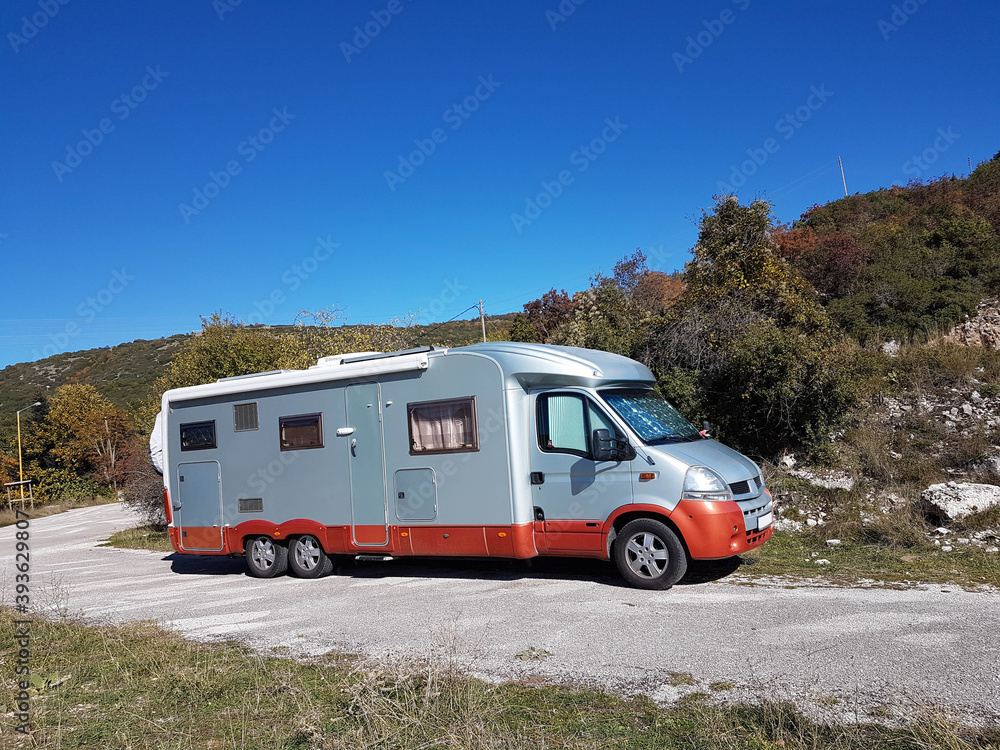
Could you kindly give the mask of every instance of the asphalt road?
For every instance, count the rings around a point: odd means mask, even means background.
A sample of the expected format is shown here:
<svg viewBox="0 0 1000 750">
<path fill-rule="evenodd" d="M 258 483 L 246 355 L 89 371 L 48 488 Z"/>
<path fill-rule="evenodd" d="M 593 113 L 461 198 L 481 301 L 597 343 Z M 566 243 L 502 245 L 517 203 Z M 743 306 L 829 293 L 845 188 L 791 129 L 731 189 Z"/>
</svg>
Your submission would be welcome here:
<svg viewBox="0 0 1000 750">
<path fill-rule="evenodd" d="M 607 564 L 581 561 L 541 561 L 531 565 L 501 561 L 397 561 L 351 564 L 336 575 L 313 581 L 287 577 L 264 581 L 248 577 L 243 560 L 115 549 L 96 546 L 114 531 L 136 524 L 119 505 L 105 505 L 34 520 L 30 523 L 32 612 L 40 616 L 68 616 L 96 623 L 153 620 L 196 640 L 240 639 L 263 651 L 285 646 L 282 652 L 306 657 L 334 650 L 378 659 L 443 658 L 487 679 L 538 679 L 589 685 L 670 701 L 719 681 L 733 684 L 725 699 L 791 699 L 811 713 L 832 712 L 842 718 L 864 718 L 869 710 L 888 705 L 899 716 L 913 716 L 920 706 L 936 705 L 968 721 L 1000 721 L 1000 591 L 965 592 L 954 586 L 929 586 L 903 590 L 880 588 L 787 587 L 780 582 L 746 585 L 726 582 L 726 565 L 702 568 L 695 579 L 662 593 L 626 588 Z M 14 527 L 0 528 L 1 603 L 13 602 Z M 552 653 L 544 659 L 523 661 L 515 657 L 533 648 Z M 695 684 L 675 686 L 669 673 L 690 673 Z"/>
</svg>

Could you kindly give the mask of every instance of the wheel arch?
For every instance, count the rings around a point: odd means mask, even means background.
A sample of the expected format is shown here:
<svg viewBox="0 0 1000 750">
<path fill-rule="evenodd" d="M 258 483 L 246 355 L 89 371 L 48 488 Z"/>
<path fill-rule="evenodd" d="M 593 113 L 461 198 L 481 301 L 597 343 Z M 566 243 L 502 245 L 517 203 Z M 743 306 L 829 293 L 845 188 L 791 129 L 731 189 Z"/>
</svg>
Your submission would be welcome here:
<svg viewBox="0 0 1000 750">
<path fill-rule="evenodd" d="M 691 561 L 691 554 L 684 536 L 679 528 L 670 518 L 666 510 L 658 506 L 645 506 L 633 507 L 625 506 L 609 518 L 605 525 L 606 541 L 606 549 L 609 559 L 612 559 L 612 550 L 613 544 L 618 534 L 627 523 L 640 518 L 647 518 L 661 522 L 669 528 L 676 536 L 684 549 L 686 557 Z"/>
</svg>

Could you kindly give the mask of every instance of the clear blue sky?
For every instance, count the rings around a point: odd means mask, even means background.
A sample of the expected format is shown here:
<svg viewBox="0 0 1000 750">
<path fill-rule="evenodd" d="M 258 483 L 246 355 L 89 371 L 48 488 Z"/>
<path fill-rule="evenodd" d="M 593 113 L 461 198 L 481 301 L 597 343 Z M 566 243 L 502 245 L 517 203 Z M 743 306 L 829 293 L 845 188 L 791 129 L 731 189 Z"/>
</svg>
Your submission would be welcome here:
<svg viewBox="0 0 1000 750">
<path fill-rule="evenodd" d="M 782 222 L 844 194 L 836 158 L 842 155 L 850 193 L 967 170 L 1000 150 L 1000 5 L 981 1 L 817 2 L 714 0 L 680 3 L 584 0 L 475 3 L 393 0 L 268 2 L 264 0 L 104 0 L 5 0 L 0 16 L 0 79 L 4 136 L 0 141 L 0 247 L 6 291 L 0 298 L 0 366 L 51 354 L 194 330 L 215 309 L 267 323 L 290 323 L 299 310 L 340 304 L 351 322 L 379 322 L 415 312 L 423 323 L 445 320 L 483 299 L 488 313 L 509 312 L 553 287 L 579 291 L 593 274 L 640 246 L 659 270 L 678 270 L 688 259 L 700 213 L 727 184 L 742 198 L 768 197 Z"/>
</svg>

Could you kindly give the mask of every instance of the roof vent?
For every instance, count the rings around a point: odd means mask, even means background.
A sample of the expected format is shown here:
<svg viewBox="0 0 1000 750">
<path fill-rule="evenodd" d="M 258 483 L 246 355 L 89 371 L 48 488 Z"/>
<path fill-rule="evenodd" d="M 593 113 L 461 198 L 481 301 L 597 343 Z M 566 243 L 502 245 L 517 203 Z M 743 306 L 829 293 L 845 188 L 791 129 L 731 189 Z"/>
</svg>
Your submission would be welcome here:
<svg viewBox="0 0 1000 750">
<path fill-rule="evenodd" d="M 382 354 L 381 352 L 357 352 L 355 353 L 350 353 L 327 356 L 319 358 L 316 365 L 310 367 L 310 369 L 321 367 L 340 366 L 344 360 L 375 355 L 378 356 Z"/>
</svg>

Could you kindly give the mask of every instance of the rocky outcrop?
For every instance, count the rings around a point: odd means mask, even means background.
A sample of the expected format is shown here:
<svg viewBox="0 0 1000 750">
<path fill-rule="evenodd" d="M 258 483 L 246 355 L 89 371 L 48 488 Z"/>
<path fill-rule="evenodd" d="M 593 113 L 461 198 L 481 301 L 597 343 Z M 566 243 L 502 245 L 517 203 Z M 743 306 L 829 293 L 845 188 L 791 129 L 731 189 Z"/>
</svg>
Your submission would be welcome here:
<svg viewBox="0 0 1000 750">
<path fill-rule="evenodd" d="M 967 483 L 948 482 L 929 486 L 921 495 L 921 501 L 927 514 L 948 520 L 959 520 L 973 513 L 982 511 L 1000 504 L 1000 487 L 994 485 Z"/>
<path fill-rule="evenodd" d="M 943 339 L 943 343 L 948 343 L 980 347 L 996 350 L 1000 350 L 1000 300 L 992 299 L 981 302 L 976 314 L 951 330 Z"/>
</svg>

